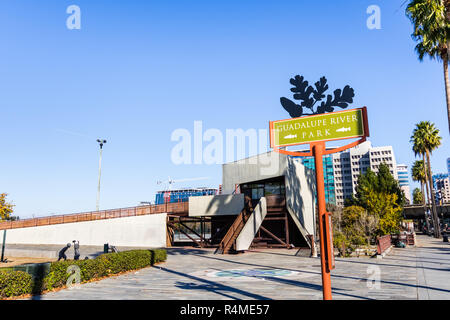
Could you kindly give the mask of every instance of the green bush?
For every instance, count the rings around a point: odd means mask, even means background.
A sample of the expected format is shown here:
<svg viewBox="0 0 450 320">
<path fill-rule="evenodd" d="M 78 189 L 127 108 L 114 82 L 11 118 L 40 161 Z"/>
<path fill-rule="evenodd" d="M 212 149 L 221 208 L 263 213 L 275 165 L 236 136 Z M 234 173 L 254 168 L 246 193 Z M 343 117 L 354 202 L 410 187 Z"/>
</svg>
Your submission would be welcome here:
<svg viewBox="0 0 450 320">
<path fill-rule="evenodd" d="M 82 283 L 94 279 L 131 270 L 135 270 L 150 266 L 156 263 L 165 261 L 167 257 L 166 251 L 162 249 L 154 250 L 136 250 L 114 253 L 102 254 L 94 259 L 82 260 L 72 260 L 56 262 L 51 263 L 50 268 L 47 274 L 43 274 L 40 278 L 33 278 L 30 274 L 20 271 L 0 271 L 0 296 L 1 298 L 33 293 L 38 294 L 45 290 L 49 290 L 66 285 L 68 279 L 70 275 L 67 271 L 69 266 L 74 265 L 80 267 L 80 280 Z"/>
<path fill-rule="evenodd" d="M 33 284 L 32 276 L 25 272 L 21 271 L 0 271 L 0 297 L 4 298 L 7 297 L 17 296 L 26 294 L 30 294 L 32 292 Z"/>
<path fill-rule="evenodd" d="M 75 261 L 67 261 L 55 262 L 51 264 L 50 271 L 47 276 L 43 279 L 40 290 L 49 290 L 60 287 L 65 285 L 70 275 L 67 272 L 67 268 L 71 265 L 77 265 L 80 269 L 81 282 L 86 282 L 92 279 L 104 277 L 110 275 L 132 270 L 136 270 L 150 266 L 156 263 L 165 261 L 167 257 L 166 251 L 162 249 L 154 250 L 135 250 L 116 253 L 111 253 L 103 254 L 94 259 Z"/>
</svg>

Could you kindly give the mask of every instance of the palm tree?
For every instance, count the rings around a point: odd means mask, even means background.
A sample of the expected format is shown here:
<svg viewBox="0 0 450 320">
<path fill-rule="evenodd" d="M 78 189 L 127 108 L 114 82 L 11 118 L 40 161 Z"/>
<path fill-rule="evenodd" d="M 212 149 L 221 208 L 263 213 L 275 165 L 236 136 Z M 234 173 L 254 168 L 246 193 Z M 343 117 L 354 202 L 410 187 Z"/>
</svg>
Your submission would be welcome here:
<svg viewBox="0 0 450 320">
<path fill-rule="evenodd" d="M 420 189 L 419 188 L 415 188 L 413 191 L 413 205 L 420 205 L 420 204 L 424 205 L 423 198 L 424 200 L 424 197 Z"/>
<path fill-rule="evenodd" d="M 433 217 L 435 233 L 435 237 L 440 237 L 439 222 L 436 209 L 435 197 L 432 178 L 431 166 L 431 162 L 430 158 L 432 151 L 438 148 L 441 144 L 442 139 L 439 135 L 439 129 L 436 128 L 433 123 L 427 121 L 423 121 L 417 124 L 414 130 L 410 140 L 413 144 L 413 150 L 416 156 L 420 154 L 423 158 L 424 162 L 426 180 L 427 180 L 430 192 Z"/>
<path fill-rule="evenodd" d="M 412 179 L 417 182 L 419 182 L 421 186 L 422 202 L 424 205 L 426 204 L 425 199 L 424 184 L 428 183 L 427 182 L 426 178 L 426 174 L 423 160 L 416 160 L 413 165 L 411 169 Z"/>
<path fill-rule="evenodd" d="M 420 191 L 422 199 L 422 203 L 424 207 L 424 214 L 427 227 L 428 230 L 430 230 L 430 227 L 428 219 L 426 212 L 426 205 L 424 188 L 424 184 L 427 185 L 426 173 L 425 168 L 424 161 L 422 160 L 418 160 L 416 161 L 415 161 L 411 169 L 412 177 L 413 180 L 419 182 L 421 187 L 421 191 Z M 428 193 L 428 200 L 429 198 L 430 197 Z M 429 192 L 429 190 L 426 191 Z"/>
<path fill-rule="evenodd" d="M 450 85 L 448 71 L 450 45 L 450 0 L 412 0 L 407 7 L 406 14 L 410 19 L 415 27 L 411 37 L 418 42 L 415 48 L 421 62 L 425 56 L 442 61 L 443 65 L 447 107 L 448 123 L 450 132 Z"/>
</svg>

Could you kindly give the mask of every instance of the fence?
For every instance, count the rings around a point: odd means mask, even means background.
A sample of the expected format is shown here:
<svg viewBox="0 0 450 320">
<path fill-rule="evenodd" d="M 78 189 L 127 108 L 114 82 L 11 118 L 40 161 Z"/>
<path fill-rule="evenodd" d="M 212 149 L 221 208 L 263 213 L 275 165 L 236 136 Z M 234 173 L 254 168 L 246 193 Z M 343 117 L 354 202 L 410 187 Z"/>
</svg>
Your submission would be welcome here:
<svg viewBox="0 0 450 320">
<path fill-rule="evenodd" d="M 59 224 L 79 222 L 98 220 L 117 218 L 163 213 L 167 213 L 179 215 L 188 215 L 188 202 L 180 202 L 178 203 L 168 203 L 160 205 L 153 205 L 116 209 L 97 211 L 82 213 L 63 215 L 44 217 L 12 221 L 8 221 L 0 222 L 0 230 L 22 228 Z"/>
<path fill-rule="evenodd" d="M 392 235 L 392 237 L 391 241 L 394 243 L 398 241 L 401 241 L 407 245 L 415 245 L 414 236 L 414 234 L 412 233 L 402 233 L 404 234 L 400 234 Z"/>
<path fill-rule="evenodd" d="M 381 255 L 383 253 L 391 246 L 391 235 L 384 235 L 386 236 L 377 237 L 377 254 Z"/>
</svg>

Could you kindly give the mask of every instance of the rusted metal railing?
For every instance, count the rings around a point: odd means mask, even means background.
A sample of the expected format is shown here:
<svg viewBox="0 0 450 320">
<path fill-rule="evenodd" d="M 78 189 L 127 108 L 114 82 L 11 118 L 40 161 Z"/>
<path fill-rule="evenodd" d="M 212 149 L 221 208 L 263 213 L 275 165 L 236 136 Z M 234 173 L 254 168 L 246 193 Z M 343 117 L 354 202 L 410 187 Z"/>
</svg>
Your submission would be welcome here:
<svg viewBox="0 0 450 320">
<path fill-rule="evenodd" d="M 391 235 L 384 235 L 386 236 L 377 237 L 377 254 L 381 255 L 383 253 L 391 246 Z"/>
<path fill-rule="evenodd" d="M 188 202 L 180 202 L 178 203 L 169 203 L 158 205 L 141 206 L 135 207 L 116 209 L 80 213 L 64 215 L 52 216 L 12 221 L 8 221 L 0 222 L 0 230 L 22 228 L 41 226 L 89 221 L 107 219 L 136 216 L 147 215 L 161 213 L 168 213 L 178 215 L 188 215 Z"/>
</svg>

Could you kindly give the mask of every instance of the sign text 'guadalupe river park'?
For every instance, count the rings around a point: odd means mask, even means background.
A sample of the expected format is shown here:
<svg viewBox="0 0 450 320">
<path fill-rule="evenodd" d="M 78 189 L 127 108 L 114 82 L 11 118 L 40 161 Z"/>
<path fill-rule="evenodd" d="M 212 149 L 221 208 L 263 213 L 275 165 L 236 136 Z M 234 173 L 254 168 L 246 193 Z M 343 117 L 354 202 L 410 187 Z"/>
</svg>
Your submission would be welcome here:
<svg viewBox="0 0 450 320">
<path fill-rule="evenodd" d="M 362 137 L 366 134 L 364 122 L 366 121 L 363 108 L 355 109 L 330 113 L 309 116 L 275 121 L 270 121 L 270 140 L 272 148 L 309 143 L 313 142 L 345 139 Z"/>
</svg>

